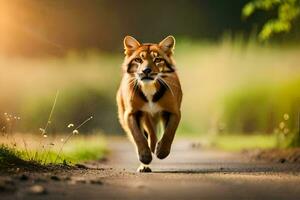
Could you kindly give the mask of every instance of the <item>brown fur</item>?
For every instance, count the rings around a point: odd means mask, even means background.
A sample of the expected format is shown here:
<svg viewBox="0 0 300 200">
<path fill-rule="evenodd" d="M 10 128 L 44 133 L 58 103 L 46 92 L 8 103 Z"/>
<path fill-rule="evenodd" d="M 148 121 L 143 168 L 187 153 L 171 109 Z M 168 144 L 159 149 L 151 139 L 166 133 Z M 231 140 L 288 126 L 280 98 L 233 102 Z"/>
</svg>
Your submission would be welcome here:
<svg viewBox="0 0 300 200">
<path fill-rule="evenodd" d="M 172 57 L 175 43 L 175 39 L 170 35 L 158 44 L 141 44 L 131 36 L 126 36 L 124 40 L 125 54 L 124 62 L 122 67 L 123 71 L 123 75 L 119 89 L 117 93 L 117 100 L 119 119 L 122 126 L 127 133 L 132 139 L 136 147 L 139 159 L 143 164 L 148 164 L 152 161 L 152 156 L 151 152 L 156 154 L 158 158 L 163 159 L 169 155 L 174 136 L 181 117 L 180 109 L 182 98 L 182 92 L 174 61 Z M 162 122 L 164 131 L 162 138 L 158 143 L 156 133 L 158 129 L 159 122 Z M 146 74 L 146 68 L 152 72 Z"/>
</svg>

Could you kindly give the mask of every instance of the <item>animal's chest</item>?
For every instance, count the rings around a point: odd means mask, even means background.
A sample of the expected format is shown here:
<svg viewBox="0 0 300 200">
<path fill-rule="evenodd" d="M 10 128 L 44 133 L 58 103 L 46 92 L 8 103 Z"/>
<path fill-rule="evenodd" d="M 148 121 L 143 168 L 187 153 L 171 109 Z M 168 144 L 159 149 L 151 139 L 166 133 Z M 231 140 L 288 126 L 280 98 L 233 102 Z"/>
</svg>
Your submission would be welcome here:
<svg viewBox="0 0 300 200">
<path fill-rule="evenodd" d="M 157 91 L 157 89 L 154 84 L 143 84 L 141 89 L 142 89 L 143 94 L 144 94 L 148 101 L 146 102 L 145 103 L 142 108 L 142 111 L 147 112 L 153 115 L 161 111 L 162 111 L 162 109 L 158 104 L 157 102 L 153 102 L 153 97 L 154 95 Z"/>
<path fill-rule="evenodd" d="M 145 103 L 143 107 L 142 106 L 142 111 L 149 113 L 153 115 L 163 110 L 162 109 L 157 103 L 152 103 L 154 102 L 150 101 L 146 103 Z"/>
</svg>

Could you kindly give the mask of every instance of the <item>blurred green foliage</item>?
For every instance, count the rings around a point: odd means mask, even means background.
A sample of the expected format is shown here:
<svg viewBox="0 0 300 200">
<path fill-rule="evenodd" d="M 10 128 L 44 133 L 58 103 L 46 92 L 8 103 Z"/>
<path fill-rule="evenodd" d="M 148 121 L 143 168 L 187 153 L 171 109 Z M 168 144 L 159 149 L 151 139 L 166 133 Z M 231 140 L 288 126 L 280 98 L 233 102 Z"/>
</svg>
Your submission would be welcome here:
<svg viewBox="0 0 300 200">
<path fill-rule="evenodd" d="M 64 89 L 58 99 L 57 105 L 54 110 L 53 118 L 49 127 L 51 132 L 68 132 L 67 124 L 73 123 L 76 126 L 89 117 L 93 115 L 93 118 L 87 125 L 82 127 L 79 131 L 88 132 L 98 131 L 100 130 L 106 133 L 115 133 L 120 132 L 120 127 L 118 126 L 117 113 L 115 99 L 99 88 L 88 87 L 87 85 L 79 85 L 75 87 Z M 26 130 L 33 130 L 44 125 L 50 112 L 53 100 L 54 97 L 48 96 L 37 98 L 22 105 L 21 115 L 25 116 L 19 124 Z"/>
<path fill-rule="evenodd" d="M 77 136 L 73 138 L 67 143 L 64 145 L 63 149 L 59 154 L 59 149 L 62 144 L 59 140 L 55 140 L 52 138 L 48 141 L 44 141 L 43 145 L 39 144 L 38 146 L 34 145 L 39 141 L 37 138 L 33 139 L 31 135 L 25 134 L 22 140 L 29 144 L 25 148 L 23 144 L 18 141 L 15 146 L 8 144 L 0 144 L 0 169 L 6 169 L 10 167 L 15 167 L 16 165 L 20 167 L 30 167 L 43 165 L 48 164 L 74 164 L 86 161 L 103 159 L 109 152 L 106 142 L 106 138 L 99 134 L 95 135 L 83 136 Z M 14 138 L 20 140 L 21 135 L 18 135 L 18 138 Z M 51 141 L 52 145 L 46 145 Z"/>
<path fill-rule="evenodd" d="M 223 119 L 226 125 L 226 131 L 231 132 L 253 133 L 254 132 L 272 132 L 275 126 L 275 116 L 273 116 L 276 112 L 277 107 L 273 108 L 273 103 L 270 88 L 263 86 L 258 86 L 243 86 L 239 89 L 230 94 L 225 98 L 224 107 Z M 281 104 L 281 102 L 278 103 Z"/>
<path fill-rule="evenodd" d="M 246 41 L 243 37 L 234 38 L 229 35 L 219 42 L 215 43 L 191 40 L 178 40 L 175 51 L 175 59 L 184 94 L 182 108 L 182 118 L 178 131 L 178 135 L 193 135 L 200 136 L 201 134 L 212 135 L 218 132 L 237 133 L 235 134 L 273 133 L 283 119 L 285 113 L 289 114 L 290 119 L 285 122 L 291 133 L 296 132 L 296 116 L 299 94 L 299 57 L 300 51 L 297 45 L 293 46 L 260 46 L 254 40 Z M 121 75 L 122 54 L 106 54 L 102 52 L 92 51 L 86 54 L 72 53 L 63 57 L 52 57 L 37 59 L 0 57 L 0 68 L 3 73 L 0 76 L 0 104 L 0 118 L 4 112 L 21 117 L 14 129 L 21 132 L 39 133 L 39 129 L 44 127 L 49 115 L 56 91 L 60 91 L 48 131 L 49 135 L 64 132 L 69 132 L 67 125 L 72 122 L 75 126 L 91 116 L 95 117 L 78 131 L 83 134 L 100 130 L 109 134 L 114 133 L 118 134 L 122 132 L 118 121 L 115 97 Z M 4 127 L 5 119 L 0 119 L 0 126 Z"/>
<path fill-rule="evenodd" d="M 5 112 L 22 118 L 14 125 L 14 131 L 40 133 L 39 128 L 44 128 L 51 110 L 55 96 L 56 90 L 60 91 L 50 124 L 48 128 L 49 133 L 54 133 L 69 132 L 67 125 L 72 123 L 76 126 L 89 117 L 93 115 L 93 118 L 87 125 L 80 128 L 79 132 L 85 132 L 102 131 L 108 133 L 120 133 L 121 129 L 118 123 L 115 96 L 118 84 L 121 77 L 121 61 L 120 56 L 114 56 L 101 53 L 90 52 L 89 54 L 71 53 L 67 56 L 63 57 L 51 57 L 40 59 L 28 59 L 20 58 L 12 59 L 4 57 L 0 57 L 0 68 L 3 73 L 0 76 L 0 80 L 3 84 L 0 85 L 0 112 L 0 128 L 9 127 L 11 122 L 6 120 L 4 114 Z"/>
<path fill-rule="evenodd" d="M 10 1 L 1 1 L 0 24 L 0 53 L 11 55 L 40 56 L 50 55 L 66 55 L 70 50 L 87 51 L 93 48 L 103 51 L 108 51 L 121 52 L 123 48 L 121 44 L 125 35 L 132 35 L 145 42 L 158 42 L 164 37 L 171 34 L 178 38 L 186 38 L 216 41 L 226 32 L 230 32 L 236 34 L 243 34 L 247 36 L 252 32 L 253 25 L 262 22 L 264 18 L 260 16 L 246 22 L 241 19 L 241 11 L 243 7 L 249 0 L 230 0 L 230 2 L 217 0 L 190 0 L 186 1 L 180 0 L 154 0 L 150 1 L 128 0 L 124 1 L 116 0 L 91 0 L 87 1 L 77 0 L 45 0 L 41 1 L 33 0 L 12 0 Z"/>
<path fill-rule="evenodd" d="M 219 135 L 211 139 L 210 146 L 215 147 L 229 151 L 240 151 L 244 149 L 265 149 L 272 148 L 276 147 L 276 141 L 277 143 L 276 136 L 274 135 L 255 134 L 251 135 L 235 134 L 230 133 L 232 134 L 225 134 Z"/>
<path fill-rule="evenodd" d="M 277 10 L 277 18 L 271 19 L 270 19 L 263 25 L 262 29 L 259 34 L 259 38 L 264 41 L 265 40 L 269 39 L 273 34 L 285 32 L 289 32 L 293 26 L 293 22 L 299 17 L 300 11 L 300 1 L 298 0 L 253 0 L 245 5 L 242 11 L 244 17 L 248 17 L 252 15 L 255 11 L 259 10 L 268 11 Z"/>
<path fill-rule="evenodd" d="M 259 85 L 258 84 L 246 87 L 242 86 L 231 94 L 228 94 L 224 102 L 224 108 L 223 119 L 226 125 L 226 132 L 258 133 L 269 133 L 282 134 L 284 137 L 288 135 L 297 135 L 299 131 L 298 123 L 299 124 L 298 114 L 300 111 L 300 91 L 298 90 L 300 83 L 300 79 L 294 80 L 279 84 Z"/>
</svg>

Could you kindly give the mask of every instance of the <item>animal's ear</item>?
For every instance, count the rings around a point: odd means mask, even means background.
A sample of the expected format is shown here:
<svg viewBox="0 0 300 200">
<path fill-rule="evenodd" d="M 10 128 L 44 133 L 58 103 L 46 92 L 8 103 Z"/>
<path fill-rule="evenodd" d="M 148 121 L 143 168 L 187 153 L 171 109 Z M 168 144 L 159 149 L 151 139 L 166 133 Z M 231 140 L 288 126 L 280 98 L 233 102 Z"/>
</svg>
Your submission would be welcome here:
<svg viewBox="0 0 300 200">
<path fill-rule="evenodd" d="M 162 50 L 168 54 L 174 53 L 173 52 L 173 51 L 175 47 L 175 38 L 172 36 L 168 36 L 160 42 L 159 45 Z"/>
<path fill-rule="evenodd" d="M 134 37 L 130 36 L 126 36 L 124 39 L 123 43 L 124 43 L 125 54 L 128 55 L 135 50 L 140 46 L 140 44 Z"/>
</svg>

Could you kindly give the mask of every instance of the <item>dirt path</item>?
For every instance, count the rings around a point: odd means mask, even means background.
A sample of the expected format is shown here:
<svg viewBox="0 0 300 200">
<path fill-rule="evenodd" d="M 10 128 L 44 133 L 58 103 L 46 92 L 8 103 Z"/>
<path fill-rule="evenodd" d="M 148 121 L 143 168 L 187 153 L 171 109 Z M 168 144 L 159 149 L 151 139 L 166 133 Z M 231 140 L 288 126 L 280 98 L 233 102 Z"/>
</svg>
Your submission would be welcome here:
<svg viewBox="0 0 300 200">
<path fill-rule="evenodd" d="M 95 162 L 90 165 L 94 169 L 88 169 L 59 171 L 54 174 L 45 173 L 41 174 L 28 174 L 27 180 L 22 180 L 22 177 L 0 177 L 8 179 L 15 185 L 11 192 L 7 191 L 1 193 L 1 199 L 90 199 L 273 199 L 299 199 L 300 195 L 300 166 L 293 164 L 256 163 L 250 162 L 245 158 L 239 154 L 235 154 L 197 149 L 191 149 L 191 141 L 176 140 L 170 157 L 163 161 L 155 159 L 152 166 L 153 173 L 143 174 L 135 173 L 138 163 L 132 146 L 127 140 L 121 139 L 110 139 L 112 151 L 110 158 L 106 163 Z M 42 187 L 31 188 L 38 185 Z M 43 188 L 43 191 L 36 190 Z"/>
</svg>

